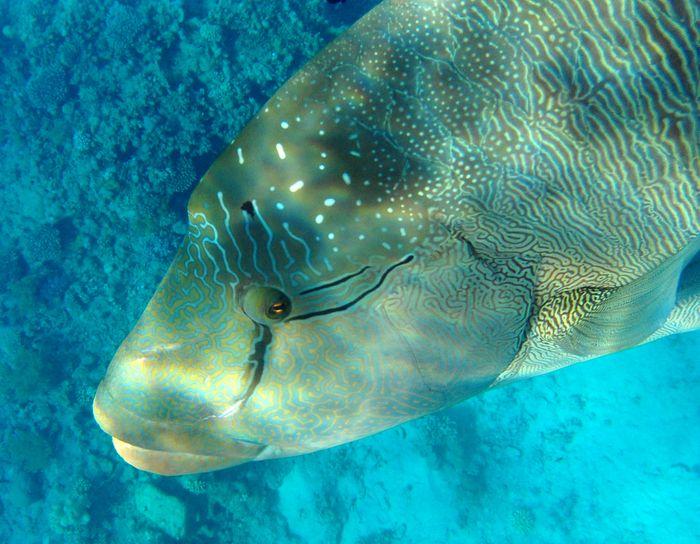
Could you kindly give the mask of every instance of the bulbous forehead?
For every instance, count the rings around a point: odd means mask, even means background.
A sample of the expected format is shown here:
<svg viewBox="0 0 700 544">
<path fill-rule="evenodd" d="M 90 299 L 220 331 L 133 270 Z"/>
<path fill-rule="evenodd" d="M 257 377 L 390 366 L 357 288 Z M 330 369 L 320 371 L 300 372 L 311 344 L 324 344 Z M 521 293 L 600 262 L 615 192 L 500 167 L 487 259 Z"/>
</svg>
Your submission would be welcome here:
<svg viewBox="0 0 700 544">
<path fill-rule="evenodd" d="M 420 199 L 432 166 L 401 158 L 395 150 L 389 149 L 384 139 L 361 127 L 353 116 L 331 107 L 296 101 L 287 92 L 275 97 L 218 159 L 206 174 L 192 198 L 189 209 L 195 236 L 210 236 L 216 228 L 219 240 L 241 259 L 239 275 L 257 276 L 258 281 L 285 287 L 285 281 L 300 289 L 316 283 L 322 278 L 347 273 L 362 266 L 398 261 L 429 240 L 437 240 L 440 235 L 429 222 L 429 210 Z"/>
<path fill-rule="evenodd" d="M 302 288 L 314 283 L 314 276 L 348 273 L 360 266 L 396 262 L 424 245 L 434 246 L 446 235 L 431 219 L 432 211 L 450 212 L 450 202 L 439 202 L 434 197 L 450 187 L 452 174 L 449 136 L 417 98 L 399 93 L 398 80 L 409 81 L 415 74 L 401 72 L 404 49 L 379 48 L 345 53 L 337 59 L 340 45 L 323 53 L 288 81 L 234 140 L 206 173 L 189 203 L 192 223 L 201 227 L 231 228 L 234 239 L 249 239 L 256 227 L 261 227 L 255 242 L 291 265 L 280 267 L 296 278 L 291 282 Z M 351 49 L 358 45 L 350 41 L 345 45 Z M 251 263 L 249 272 L 254 275 L 256 267 Z M 412 65 L 404 58 L 406 71 Z M 255 249 L 244 240 L 247 249 Z"/>
</svg>

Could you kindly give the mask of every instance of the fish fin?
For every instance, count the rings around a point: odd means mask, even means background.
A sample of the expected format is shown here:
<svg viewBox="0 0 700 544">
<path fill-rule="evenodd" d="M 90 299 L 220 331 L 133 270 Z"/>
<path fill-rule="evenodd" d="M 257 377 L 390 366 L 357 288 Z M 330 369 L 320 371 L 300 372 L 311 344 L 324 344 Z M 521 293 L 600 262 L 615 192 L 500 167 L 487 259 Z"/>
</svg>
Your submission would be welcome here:
<svg viewBox="0 0 700 544">
<path fill-rule="evenodd" d="M 676 303 L 664 325 L 648 340 L 654 340 L 672 334 L 692 331 L 700 328 L 700 251 L 697 251 L 683 269 L 679 280 Z"/>
<path fill-rule="evenodd" d="M 696 252 L 692 256 L 684 267 L 679 281 L 678 290 L 678 301 L 700 297 L 700 248 L 696 248 Z"/>
<path fill-rule="evenodd" d="M 678 304 L 684 297 L 693 300 L 692 293 L 697 299 L 700 288 L 697 255 L 700 250 L 700 238 L 697 238 L 681 251 L 654 269 L 625 285 L 614 288 L 581 288 L 565 292 L 549 300 L 539 310 L 536 331 L 541 338 L 551 340 L 568 353 L 581 356 L 598 356 L 632 347 L 651 339 L 663 327 Z"/>
</svg>

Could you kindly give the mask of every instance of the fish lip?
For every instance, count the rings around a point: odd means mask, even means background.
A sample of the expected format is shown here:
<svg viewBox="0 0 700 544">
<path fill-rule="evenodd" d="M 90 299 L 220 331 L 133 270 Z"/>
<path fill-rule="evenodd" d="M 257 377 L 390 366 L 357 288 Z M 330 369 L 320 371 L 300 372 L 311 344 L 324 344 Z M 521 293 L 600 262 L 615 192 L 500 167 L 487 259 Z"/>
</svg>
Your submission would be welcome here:
<svg viewBox="0 0 700 544">
<path fill-rule="evenodd" d="M 257 459 L 258 455 L 264 452 L 265 448 L 255 456 L 243 455 L 232 455 L 226 456 L 164 451 L 139 447 L 112 437 L 113 446 L 118 454 L 125 462 L 138 469 L 166 476 L 174 476 L 206 472 L 223 469 Z"/>
<path fill-rule="evenodd" d="M 103 405 L 111 406 L 129 416 L 130 422 L 143 423 L 144 428 L 168 430 L 168 423 L 164 421 L 145 417 L 117 400 L 103 379 L 99 385 L 93 401 L 93 416 L 101 430 L 111 437 L 113 441 L 147 452 L 158 452 L 164 454 L 187 454 L 213 458 L 224 458 L 228 457 L 225 452 L 200 451 L 183 449 L 177 450 L 154 447 L 128 437 L 128 432 L 114 424 L 115 419 L 109 417 L 108 412 L 103 409 Z M 232 448 L 237 445 L 251 449 L 258 448 L 257 452 L 251 451 L 246 460 L 251 460 L 267 448 L 268 445 L 243 438 L 229 437 L 222 446 Z M 208 417 L 182 426 L 183 429 L 199 427 Z"/>
</svg>

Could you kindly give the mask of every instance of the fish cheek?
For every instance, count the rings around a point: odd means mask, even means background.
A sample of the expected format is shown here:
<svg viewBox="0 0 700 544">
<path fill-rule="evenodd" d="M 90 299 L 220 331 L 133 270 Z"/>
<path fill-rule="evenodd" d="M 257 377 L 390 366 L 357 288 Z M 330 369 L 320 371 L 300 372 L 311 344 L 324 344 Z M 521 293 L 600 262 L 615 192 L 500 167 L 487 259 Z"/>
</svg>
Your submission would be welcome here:
<svg viewBox="0 0 700 544">
<path fill-rule="evenodd" d="M 515 266 L 509 259 L 487 259 L 476 255 L 471 244 L 455 239 L 445 244 L 426 269 L 415 271 L 412 277 L 393 289 L 381 303 L 388 321 L 405 343 L 428 390 L 446 406 L 478 393 L 489 387 L 513 360 L 525 340 L 532 306 L 532 284 L 529 279 L 509 280 L 500 270 Z"/>
</svg>

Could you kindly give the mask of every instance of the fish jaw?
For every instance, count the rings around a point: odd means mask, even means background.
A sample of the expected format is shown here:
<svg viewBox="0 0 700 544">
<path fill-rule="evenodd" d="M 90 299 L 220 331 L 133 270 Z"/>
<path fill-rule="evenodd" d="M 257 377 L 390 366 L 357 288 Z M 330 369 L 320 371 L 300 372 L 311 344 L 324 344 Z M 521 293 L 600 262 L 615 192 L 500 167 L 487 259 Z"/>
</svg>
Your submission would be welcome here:
<svg viewBox="0 0 700 544">
<path fill-rule="evenodd" d="M 217 456 L 179 452 L 168 452 L 148 449 L 139 447 L 112 437 L 112 441 L 115 449 L 121 458 L 126 462 L 137 469 L 161 475 L 172 476 L 199 473 L 219 470 L 244 463 L 251 459 L 243 457 L 233 457 Z"/>
<path fill-rule="evenodd" d="M 101 429 L 112 437 L 114 448 L 123 460 L 138 469 L 162 475 L 179 475 L 219 470 L 253 460 L 266 449 L 265 445 L 238 441 L 221 444 L 209 434 L 205 426 L 195 429 L 187 425 L 175 426 L 169 423 L 148 420 L 117 404 L 103 383 L 99 387 L 93 403 L 93 415 Z"/>
</svg>

